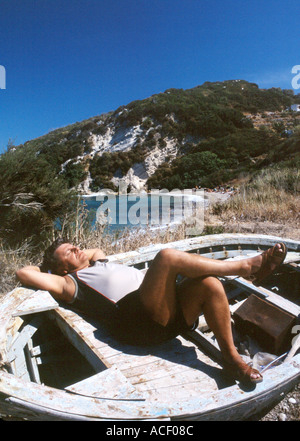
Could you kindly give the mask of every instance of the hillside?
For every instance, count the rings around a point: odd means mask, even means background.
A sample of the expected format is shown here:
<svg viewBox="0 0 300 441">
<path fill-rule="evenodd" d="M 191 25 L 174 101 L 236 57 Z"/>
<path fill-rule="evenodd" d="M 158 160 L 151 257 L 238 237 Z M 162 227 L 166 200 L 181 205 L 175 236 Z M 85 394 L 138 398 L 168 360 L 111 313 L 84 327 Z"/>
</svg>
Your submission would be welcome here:
<svg viewBox="0 0 300 441">
<path fill-rule="evenodd" d="M 29 214 L 36 216 L 35 223 L 44 227 L 68 210 L 71 188 L 76 193 L 96 192 L 104 188 L 117 190 L 121 180 L 131 189 L 138 191 L 142 189 L 210 187 L 235 182 L 273 164 L 288 160 L 295 166 L 299 160 L 300 140 L 300 113 L 286 110 L 294 103 L 300 103 L 300 95 L 294 95 L 292 90 L 270 89 L 259 89 L 257 85 L 240 80 L 213 83 L 208 82 L 189 90 L 171 89 L 142 100 L 132 102 L 113 111 L 53 131 L 46 135 L 17 146 L 10 146 L 7 152 L 0 156 L 1 222 L 0 233 L 14 233 L 22 221 L 22 229 L 31 231 L 32 225 L 25 222 Z M 12 213 L 17 214 L 11 223 Z M 9 219 L 9 229 L 6 225 Z"/>
<path fill-rule="evenodd" d="M 68 187 L 80 186 L 85 192 L 96 191 L 107 187 L 116 189 L 121 178 L 133 189 L 171 187 L 188 188 L 198 185 L 209 187 L 224 183 L 239 175 L 243 171 L 251 172 L 254 163 L 258 167 L 267 163 L 284 138 L 293 133 L 293 128 L 300 124 L 300 116 L 294 112 L 284 112 L 293 102 L 300 102 L 299 96 L 294 96 L 292 91 L 278 89 L 260 90 L 257 85 L 242 81 L 228 81 L 221 83 L 205 83 L 201 86 L 188 90 L 171 89 L 144 100 L 132 102 L 110 113 L 92 118 L 52 132 L 45 136 L 25 144 L 25 147 L 32 147 L 66 180 Z"/>
</svg>

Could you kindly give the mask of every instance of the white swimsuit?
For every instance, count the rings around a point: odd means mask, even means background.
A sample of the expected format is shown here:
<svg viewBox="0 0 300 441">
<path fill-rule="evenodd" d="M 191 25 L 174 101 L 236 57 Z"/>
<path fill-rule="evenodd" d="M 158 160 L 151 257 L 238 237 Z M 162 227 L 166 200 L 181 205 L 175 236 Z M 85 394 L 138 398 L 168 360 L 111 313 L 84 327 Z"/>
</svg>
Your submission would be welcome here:
<svg viewBox="0 0 300 441">
<path fill-rule="evenodd" d="M 97 312 L 101 311 L 101 315 L 111 310 L 111 307 L 128 294 L 138 289 L 143 281 L 144 275 L 142 272 L 135 268 L 124 265 L 114 263 L 110 263 L 106 261 L 96 261 L 92 266 L 68 275 L 74 282 L 76 287 L 74 297 L 71 303 L 73 307 L 84 312 L 89 312 L 97 310 Z"/>
</svg>

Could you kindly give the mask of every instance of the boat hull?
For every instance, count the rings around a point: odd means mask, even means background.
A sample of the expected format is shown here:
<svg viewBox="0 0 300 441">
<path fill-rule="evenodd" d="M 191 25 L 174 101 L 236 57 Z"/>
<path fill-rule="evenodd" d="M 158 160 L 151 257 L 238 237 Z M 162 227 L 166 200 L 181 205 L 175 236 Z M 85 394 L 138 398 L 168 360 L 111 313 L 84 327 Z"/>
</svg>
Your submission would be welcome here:
<svg viewBox="0 0 300 441">
<path fill-rule="evenodd" d="M 0 307 L 0 413 L 2 418 L 50 421 L 156 421 L 160 423 L 171 421 L 235 421 L 252 419 L 261 415 L 280 401 L 300 380 L 300 353 L 289 360 L 264 372 L 264 381 L 249 388 L 235 382 L 218 388 L 223 375 L 218 360 L 218 347 L 202 333 L 184 336 L 158 349 L 139 353 L 131 348 L 118 346 L 98 330 L 75 314 L 64 310 L 47 293 L 18 288 L 1 300 Z M 90 363 L 95 371 L 94 384 L 97 390 L 80 389 L 81 384 L 60 389 L 39 383 L 36 350 L 31 344 L 34 335 L 39 327 L 38 322 L 46 316 L 62 330 L 66 337 Z M 271 236 L 243 235 L 216 235 L 159 245 L 155 245 L 132 252 L 111 256 L 110 260 L 146 269 L 160 248 L 170 247 L 191 252 L 197 252 L 208 257 L 223 259 L 241 257 L 250 252 L 268 247 L 280 240 L 287 243 L 292 270 L 299 274 L 300 251 L 300 243 Z M 263 288 L 256 288 L 239 279 L 224 281 L 235 284 L 235 288 L 258 294 L 292 313 L 297 317 L 300 313 L 299 306 Z M 147 366 L 156 367 L 161 378 L 148 380 L 157 386 L 146 390 Z M 170 377 L 186 375 L 191 371 L 190 384 L 178 385 L 178 395 Z M 211 371 L 216 374 L 212 390 L 206 389 L 204 383 L 211 380 Z M 18 374 L 21 364 L 19 355 L 22 351 L 22 369 L 30 367 L 29 372 Z M 155 395 L 154 391 L 159 383 L 162 391 L 165 386 L 166 394 Z M 135 370 L 142 372 L 132 387 L 131 381 Z M 182 351 L 181 358 L 176 359 L 173 353 Z M 111 361 L 122 359 L 118 366 Z M 153 371 L 149 367 L 148 376 Z M 208 348 L 208 353 L 202 356 Z"/>
</svg>

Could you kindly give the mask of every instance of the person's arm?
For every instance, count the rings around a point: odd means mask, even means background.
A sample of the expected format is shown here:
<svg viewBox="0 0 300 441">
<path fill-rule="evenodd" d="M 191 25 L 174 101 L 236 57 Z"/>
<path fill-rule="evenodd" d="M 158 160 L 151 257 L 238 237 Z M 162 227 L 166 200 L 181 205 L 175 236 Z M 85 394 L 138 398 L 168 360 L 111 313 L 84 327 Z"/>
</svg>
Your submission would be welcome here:
<svg viewBox="0 0 300 441">
<path fill-rule="evenodd" d="M 28 286 L 42 290 L 49 291 L 54 298 L 68 302 L 72 300 L 75 292 L 75 285 L 72 279 L 68 277 L 64 277 L 52 274 L 41 272 L 39 267 L 33 266 L 25 266 L 17 271 L 16 275 L 19 281 L 26 286 Z"/>
<path fill-rule="evenodd" d="M 88 257 L 90 262 L 95 261 L 101 259 L 105 259 L 106 257 L 105 253 L 100 249 L 96 249 L 98 248 L 94 249 L 85 249 L 84 251 Z"/>
</svg>

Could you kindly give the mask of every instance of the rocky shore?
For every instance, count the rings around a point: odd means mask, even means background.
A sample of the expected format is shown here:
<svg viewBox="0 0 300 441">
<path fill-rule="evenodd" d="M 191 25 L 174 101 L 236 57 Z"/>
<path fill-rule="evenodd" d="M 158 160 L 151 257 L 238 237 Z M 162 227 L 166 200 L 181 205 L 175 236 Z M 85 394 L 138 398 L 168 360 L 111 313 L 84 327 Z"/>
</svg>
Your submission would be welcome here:
<svg viewBox="0 0 300 441">
<path fill-rule="evenodd" d="M 286 397 L 264 416 L 259 421 L 300 421 L 300 384 L 298 384 L 290 393 L 286 395 Z"/>
</svg>

